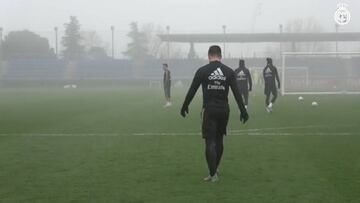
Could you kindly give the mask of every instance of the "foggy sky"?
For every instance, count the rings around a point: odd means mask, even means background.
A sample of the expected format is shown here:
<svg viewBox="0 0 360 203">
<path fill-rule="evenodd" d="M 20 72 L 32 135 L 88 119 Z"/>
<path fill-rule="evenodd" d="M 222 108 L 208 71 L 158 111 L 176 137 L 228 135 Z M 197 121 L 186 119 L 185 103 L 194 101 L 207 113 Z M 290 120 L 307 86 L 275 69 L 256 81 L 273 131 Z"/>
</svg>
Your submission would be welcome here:
<svg viewBox="0 0 360 203">
<path fill-rule="evenodd" d="M 83 29 L 94 30 L 100 33 L 107 33 L 113 24 L 120 35 L 118 39 L 123 42 L 117 48 L 122 50 L 126 44 L 126 34 L 129 29 L 129 23 L 136 20 L 139 24 L 148 23 L 153 23 L 160 26 L 170 25 L 172 33 L 218 33 L 222 31 L 221 26 L 227 24 L 227 32 L 278 32 L 278 24 L 284 24 L 293 19 L 300 18 L 315 17 L 326 31 L 333 31 L 335 23 L 333 17 L 338 0 L 245 0 L 131 0 L 61 0 L 57 1 L 51 0 L 0 0 L 0 27 L 4 28 L 5 33 L 12 30 L 21 30 L 26 29 L 40 33 L 51 32 L 55 26 L 63 29 L 63 24 L 69 21 L 69 16 L 73 15 L 78 17 Z M 340 1 L 349 4 L 349 9 L 352 15 L 352 22 L 348 25 L 341 27 L 341 31 L 360 31 L 360 0 L 344 0 Z M 108 41 L 108 36 L 104 34 L 104 41 Z"/>
</svg>

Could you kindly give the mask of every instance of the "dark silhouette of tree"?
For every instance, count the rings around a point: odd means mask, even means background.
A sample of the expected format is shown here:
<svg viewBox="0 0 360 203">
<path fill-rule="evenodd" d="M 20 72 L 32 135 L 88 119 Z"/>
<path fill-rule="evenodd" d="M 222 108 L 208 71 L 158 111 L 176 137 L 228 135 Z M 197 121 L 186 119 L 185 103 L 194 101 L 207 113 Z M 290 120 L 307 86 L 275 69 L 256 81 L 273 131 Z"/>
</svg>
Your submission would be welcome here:
<svg viewBox="0 0 360 203">
<path fill-rule="evenodd" d="M 18 58 L 35 58 L 54 57 L 54 51 L 50 48 L 49 44 L 48 39 L 42 37 L 30 31 L 25 30 L 23 31 L 14 31 L 9 33 L 5 38 L 3 42 L 3 53 L 5 59 Z"/>
<path fill-rule="evenodd" d="M 129 43 L 127 49 L 123 54 L 133 59 L 143 59 L 147 57 L 149 57 L 148 50 L 147 45 L 148 47 L 148 43 L 146 34 L 144 32 L 140 32 L 138 28 L 138 26 L 136 22 L 134 22 L 130 24 L 131 31 L 129 32 L 127 36 L 132 39 L 132 42 Z"/>
<path fill-rule="evenodd" d="M 81 43 L 80 26 L 79 22 L 75 16 L 70 16 L 70 22 L 65 24 L 65 34 L 63 38 L 62 39 L 62 43 L 65 49 L 63 51 L 63 55 L 65 59 L 74 60 L 82 58 L 84 54 L 84 48 L 81 44 Z"/>
</svg>

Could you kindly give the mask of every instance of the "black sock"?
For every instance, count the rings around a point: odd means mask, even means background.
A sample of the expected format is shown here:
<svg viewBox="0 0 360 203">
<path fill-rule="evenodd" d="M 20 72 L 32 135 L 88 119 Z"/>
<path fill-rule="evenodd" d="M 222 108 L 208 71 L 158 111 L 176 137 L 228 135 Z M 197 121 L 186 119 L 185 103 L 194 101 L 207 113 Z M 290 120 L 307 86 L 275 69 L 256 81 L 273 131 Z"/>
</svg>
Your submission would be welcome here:
<svg viewBox="0 0 360 203">
<path fill-rule="evenodd" d="M 217 159 L 217 161 L 216 170 L 219 167 L 220 163 L 223 153 L 224 149 L 223 142 L 223 135 L 218 135 L 216 142 Z"/>
<path fill-rule="evenodd" d="M 216 173 L 217 163 L 217 159 L 216 144 L 215 139 L 206 139 L 206 158 L 208 166 L 210 172 L 210 176 L 214 176 Z"/>
</svg>

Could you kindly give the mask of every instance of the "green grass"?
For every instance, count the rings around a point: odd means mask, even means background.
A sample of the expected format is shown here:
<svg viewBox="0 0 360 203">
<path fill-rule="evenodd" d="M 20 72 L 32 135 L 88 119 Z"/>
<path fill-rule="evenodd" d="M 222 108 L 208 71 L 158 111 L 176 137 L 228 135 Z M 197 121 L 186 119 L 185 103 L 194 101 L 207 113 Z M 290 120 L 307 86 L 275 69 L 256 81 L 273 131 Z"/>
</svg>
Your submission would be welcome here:
<svg viewBox="0 0 360 203">
<path fill-rule="evenodd" d="M 230 95 L 232 109 L 229 127 L 230 133 L 225 142 L 225 151 L 221 167 L 221 181 L 215 184 L 203 183 L 202 178 L 208 174 L 204 156 L 204 145 L 200 135 L 195 135 L 200 130 L 200 91 L 190 107 L 190 116 L 186 119 L 179 117 L 179 109 L 185 94 L 184 90 L 174 91 L 174 106 L 164 110 L 162 90 L 153 89 L 43 90 L 16 90 L 2 89 L 0 95 L 0 202 L 158 202 L 316 202 L 360 202 L 360 96 L 305 96 L 305 101 L 299 103 L 295 96 L 280 97 L 274 108 L 274 113 L 270 115 L 265 112 L 261 90 L 250 98 L 250 121 L 245 125 L 240 124 L 238 112 Z M 315 108 L 310 105 L 314 99 L 321 105 Z M 145 133 L 145 135 L 134 135 L 134 133 Z"/>
</svg>

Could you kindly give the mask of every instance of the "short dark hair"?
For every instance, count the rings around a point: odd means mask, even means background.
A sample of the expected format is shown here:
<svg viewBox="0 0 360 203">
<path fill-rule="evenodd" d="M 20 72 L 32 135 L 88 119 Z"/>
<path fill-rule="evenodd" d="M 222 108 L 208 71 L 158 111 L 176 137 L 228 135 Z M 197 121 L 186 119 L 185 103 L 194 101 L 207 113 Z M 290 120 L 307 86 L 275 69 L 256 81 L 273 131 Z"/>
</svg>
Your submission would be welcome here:
<svg viewBox="0 0 360 203">
<path fill-rule="evenodd" d="M 163 66 L 168 67 L 168 64 L 166 63 L 164 63 Z"/>
<path fill-rule="evenodd" d="M 215 56 L 222 57 L 221 49 L 220 46 L 216 45 L 213 45 L 212 47 L 211 45 L 208 51 L 208 55 L 211 56 Z"/>
<path fill-rule="evenodd" d="M 239 60 L 239 65 L 244 65 L 245 63 L 246 62 L 242 59 Z"/>
</svg>

